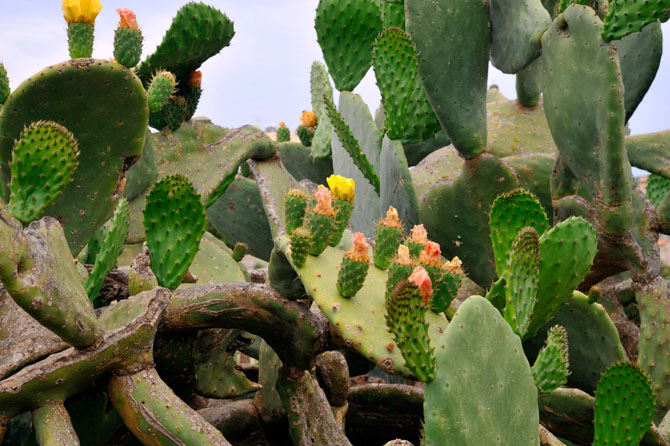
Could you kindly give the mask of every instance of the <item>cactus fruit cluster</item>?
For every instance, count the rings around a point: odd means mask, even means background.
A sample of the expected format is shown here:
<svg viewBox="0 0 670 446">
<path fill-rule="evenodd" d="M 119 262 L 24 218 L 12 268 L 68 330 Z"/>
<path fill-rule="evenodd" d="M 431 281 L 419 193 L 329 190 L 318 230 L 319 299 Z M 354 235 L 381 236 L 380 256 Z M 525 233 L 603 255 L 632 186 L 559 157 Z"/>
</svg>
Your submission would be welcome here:
<svg viewBox="0 0 670 446">
<path fill-rule="evenodd" d="M 662 46 L 661 22 L 670 18 L 669 1 L 469 0 L 319 0 L 314 25 L 325 63 L 314 62 L 310 74 L 311 109 L 302 113 L 295 143 L 283 122 L 274 140 L 252 125 L 230 130 L 193 116 L 203 93 L 201 65 L 229 45 L 235 33 L 232 21 L 218 9 L 196 1 L 182 6 L 155 52 L 142 60 L 143 35 L 134 12 L 120 8 L 112 58 L 92 59 L 95 19 L 103 7 L 98 0 L 62 0 L 71 60 L 52 64 L 11 90 L 7 71 L 0 63 L 0 445 L 105 445 L 284 446 L 421 445 L 425 446 L 670 445 L 670 285 L 661 274 L 658 235 L 670 233 L 670 134 L 628 135 L 627 125 L 658 71 Z M 508 100 L 495 88 L 487 88 L 489 63 L 517 78 L 517 101 Z M 374 114 L 353 91 L 372 66 L 382 104 Z M 631 166 L 651 172 L 646 197 L 635 186 Z"/>
</svg>

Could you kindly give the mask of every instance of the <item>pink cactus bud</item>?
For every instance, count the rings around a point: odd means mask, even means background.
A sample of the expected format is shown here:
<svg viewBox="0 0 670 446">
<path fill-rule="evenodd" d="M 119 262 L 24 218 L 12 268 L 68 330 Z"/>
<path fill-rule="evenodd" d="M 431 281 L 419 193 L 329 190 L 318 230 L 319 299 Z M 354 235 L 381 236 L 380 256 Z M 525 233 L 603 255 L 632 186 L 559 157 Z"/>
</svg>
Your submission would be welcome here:
<svg viewBox="0 0 670 446">
<path fill-rule="evenodd" d="M 454 274 L 463 275 L 464 275 L 464 273 L 462 269 L 462 261 L 457 257 L 459 256 L 455 256 L 451 261 L 447 261 L 442 265 L 442 269 Z"/>
<path fill-rule="evenodd" d="M 315 196 L 317 199 L 317 203 L 313 211 L 316 213 L 324 215 L 334 215 L 334 210 L 332 207 L 332 197 L 331 193 L 328 188 L 322 185 L 319 185 Z"/>
<path fill-rule="evenodd" d="M 353 234 L 353 244 L 349 251 L 347 252 L 347 256 L 353 260 L 364 262 L 368 262 L 369 260 L 368 251 L 370 246 L 364 234 L 359 232 Z"/>
<path fill-rule="evenodd" d="M 411 235 L 409 239 L 410 242 L 417 243 L 425 245 L 428 241 L 427 232 L 423 224 L 413 226 L 411 231 Z"/>
<path fill-rule="evenodd" d="M 411 265 L 412 261 L 410 255 L 409 248 L 405 245 L 401 244 L 398 248 L 397 255 L 394 261 L 395 263 L 403 265 Z"/>
<path fill-rule="evenodd" d="M 126 8 L 120 8 L 116 10 L 120 17 L 119 27 L 122 28 L 139 29 L 135 13 L 131 10 Z"/>
<path fill-rule="evenodd" d="M 389 209 L 387 210 L 386 217 L 379 223 L 388 227 L 402 228 L 402 223 L 400 222 L 397 210 L 393 206 L 389 206 Z"/>
<path fill-rule="evenodd" d="M 441 253 L 440 245 L 432 241 L 428 241 L 419 256 L 419 262 L 428 266 L 438 267 L 438 269 L 441 265 L 440 255 Z"/>
<path fill-rule="evenodd" d="M 432 290 L 432 283 L 428 273 L 422 266 L 417 266 L 414 270 L 408 279 L 410 283 L 416 285 L 419 289 L 422 295 L 423 301 L 428 303 Z"/>
</svg>

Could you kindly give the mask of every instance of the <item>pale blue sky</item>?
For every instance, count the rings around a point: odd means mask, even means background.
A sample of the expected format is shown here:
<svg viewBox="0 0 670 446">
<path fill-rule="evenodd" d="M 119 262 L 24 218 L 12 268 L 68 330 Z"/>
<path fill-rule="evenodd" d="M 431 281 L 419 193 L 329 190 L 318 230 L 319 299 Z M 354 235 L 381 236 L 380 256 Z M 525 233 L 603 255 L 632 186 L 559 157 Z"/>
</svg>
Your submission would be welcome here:
<svg viewBox="0 0 670 446">
<path fill-rule="evenodd" d="M 226 13 L 235 23 L 236 34 L 229 46 L 202 66 L 204 93 L 196 115 L 209 116 L 215 123 L 227 127 L 235 127 L 250 123 L 265 127 L 284 120 L 292 130 L 299 124 L 298 119 L 303 109 L 310 109 L 309 72 L 313 60 L 323 60 L 314 29 L 314 18 L 318 0 L 212 0 L 207 3 Z M 67 59 L 66 25 L 62 17 L 59 0 L 12 1 L 0 0 L 0 58 L 9 72 L 11 88 L 15 88 L 23 80 L 48 65 Z M 186 0 L 136 1 L 106 0 L 97 21 L 94 57 L 107 58 L 112 56 L 113 33 L 119 20 L 115 8 L 128 7 L 136 12 L 145 37 L 143 58 L 155 49 L 176 12 Z M 664 39 L 665 54 L 654 84 L 631 121 L 632 133 L 643 133 L 670 128 L 670 37 Z M 354 92 L 361 94 L 374 113 L 380 100 L 372 69 Z M 493 70 L 489 74 L 489 84 L 498 84 L 505 95 L 514 98 L 514 78 Z M 670 34 L 670 22 L 662 25 L 666 34 Z"/>
</svg>

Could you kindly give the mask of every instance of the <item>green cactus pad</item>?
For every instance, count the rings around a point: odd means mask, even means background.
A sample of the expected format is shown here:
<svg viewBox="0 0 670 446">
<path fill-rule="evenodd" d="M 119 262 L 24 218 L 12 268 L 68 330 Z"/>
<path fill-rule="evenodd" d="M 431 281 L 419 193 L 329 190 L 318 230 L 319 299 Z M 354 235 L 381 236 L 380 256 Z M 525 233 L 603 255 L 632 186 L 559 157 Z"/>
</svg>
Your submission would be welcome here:
<svg viewBox="0 0 670 446">
<path fill-rule="evenodd" d="M 77 139 L 64 127 L 54 122 L 39 121 L 32 124 L 23 131 L 17 140 L 12 155 L 12 161 L 9 166 L 11 172 L 9 209 L 15 217 L 25 224 L 37 219 L 47 207 L 61 194 L 63 190 L 72 180 L 73 172 L 77 169 L 79 152 Z"/>
<path fill-rule="evenodd" d="M 388 274 L 376 268 L 370 268 L 364 285 L 355 296 L 349 299 L 341 297 L 337 291 L 335 275 L 330 273 L 338 269 L 345 251 L 328 247 L 319 257 L 308 257 L 305 266 L 301 268 L 294 267 L 308 294 L 340 332 L 346 343 L 368 359 L 380 366 L 385 372 L 411 377 L 411 371 L 405 366 L 401 353 L 386 330 L 385 319 L 385 286 Z M 448 323 L 445 317 L 428 311 L 425 319 L 429 326 L 428 330 L 432 345 L 436 344 L 437 340 Z M 279 237 L 276 241 L 276 246 L 290 258 L 288 237 Z"/>
<path fill-rule="evenodd" d="M 315 127 L 308 127 L 301 125 L 295 130 L 302 144 L 307 147 L 311 147 L 312 143 L 315 133 Z"/>
<path fill-rule="evenodd" d="M 281 126 L 277 129 L 276 136 L 276 141 L 279 143 L 286 142 L 290 141 L 291 136 L 290 131 L 287 127 L 281 127 Z"/>
<path fill-rule="evenodd" d="M 123 250 L 124 244 L 128 233 L 129 219 L 128 202 L 122 198 L 118 202 L 109 226 L 101 245 L 93 269 L 84 283 L 84 287 L 90 300 L 93 301 L 97 298 L 103 283 L 108 273 L 114 265 L 117 259 Z"/>
<path fill-rule="evenodd" d="M 431 295 L 429 305 L 431 310 L 437 313 L 446 312 L 454 298 L 455 298 L 462 283 L 463 277 L 462 275 L 452 273 L 445 270 L 441 270 L 433 272 L 426 268 L 430 273 L 433 286 L 433 291 Z"/>
<path fill-rule="evenodd" d="M 333 174 L 333 165 L 331 157 L 317 158 L 313 157 L 314 141 L 311 149 L 306 147 L 302 143 L 290 142 L 278 144 L 279 148 L 279 156 L 283 165 L 296 180 L 300 180 L 307 179 L 317 184 L 325 184 L 327 177 Z M 330 142 L 328 148 L 330 149 Z"/>
<path fill-rule="evenodd" d="M 402 241 L 403 237 L 403 231 L 402 227 L 392 227 L 381 223 L 377 226 L 374 249 L 374 265 L 381 270 L 387 270 L 390 264 L 397 251 L 398 247 Z"/>
<path fill-rule="evenodd" d="M 378 196 L 380 192 L 380 183 L 379 178 L 373 166 L 366 155 L 361 149 L 361 146 L 341 114 L 337 110 L 332 102 L 324 98 L 326 103 L 328 114 L 340 142 L 357 167 L 374 190 Z"/>
<path fill-rule="evenodd" d="M 516 73 L 516 84 L 515 82 L 518 103 L 524 107 L 534 107 L 539 103 L 543 85 L 543 74 L 542 59 L 538 58 L 529 65 Z"/>
<path fill-rule="evenodd" d="M 616 328 L 604 308 L 598 303 L 590 304 L 587 296 L 579 292 L 574 292 L 551 320 L 547 322 L 536 336 L 524 341 L 524 347 L 529 358 L 535 357 L 544 344 L 550 327 L 557 325 L 564 327 L 567 332 L 569 341 L 568 346 L 570 362 L 570 373 L 566 386 L 578 388 L 592 394 L 595 390 L 601 373 L 609 366 L 614 363 L 626 359 L 626 354 L 622 345 Z"/>
<path fill-rule="evenodd" d="M 597 250 L 597 239 L 595 231 L 590 223 L 580 217 L 570 217 L 555 226 L 540 237 L 540 260 L 539 269 L 540 273 L 538 286 L 537 301 L 532 320 L 528 329 L 528 334 L 533 335 L 555 314 L 558 309 L 572 294 L 575 288 L 579 285 L 589 272 Z"/>
<path fill-rule="evenodd" d="M 375 0 L 320 0 L 316 14 L 315 25 L 317 36 L 317 40 L 322 50 L 324 58 L 337 89 L 341 91 L 352 91 L 365 75 L 371 66 L 372 50 L 375 38 L 381 32 L 383 27 L 380 10 Z"/>
<path fill-rule="evenodd" d="M 303 227 L 299 227 L 292 231 L 290 236 L 291 258 L 295 266 L 299 268 L 303 267 L 306 261 L 307 257 L 311 250 L 311 240 L 312 238 L 309 230 Z"/>
<path fill-rule="evenodd" d="M 653 175 L 653 174 L 649 176 L 646 190 L 646 194 L 649 199 L 655 207 L 659 207 L 670 190 L 670 180 L 669 180 L 658 175 Z"/>
<path fill-rule="evenodd" d="M 67 29 L 69 53 L 71 59 L 84 58 L 89 58 L 92 56 L 94 39 L 94 23 L 84 22 L 70 22 Z"/>
<path fill-rule="evenodd" d="M 386 288 L 385 297 L 388 298 L 393 290 L 402 282 L 407 280 L 413 271 L 414 267 L 411 265 L 406 265 L 392 262 L 387 272 L 388 276 L 386 283 Z"/>
<path fill-rule="evenodd" d="M 4 66 L 0 61 L 0 105 L 4 104 L 4 103 L 10 94 L 10 90 L 9 79 L 6 70 Z"/>
<path fill-rule="evenodd" d="M 173 96 L 176 86 L 176 79 L 172 73 L 165 71 L 160 71 L 153 76 L 147 90 L 147 99 L 150 111 L 153 113 L 157 112 L 166 105 Z"/>
<path fill-rule="evenodd" d="M 418 74 L 416 49 L 409 36 L 406 32 L 398 28 L 387 28 L 379 34 L 375 42 L 373 54 L 373 65 L 377 83 L 380 88 L 385 115 L 385 129 L 389 138 L 395 140 L 401 140 L 405 143 L 417 143 L 432 138 L 441 128 L 426 95 L 425 91 Z"/>
<path fill-rule="evenodd" d="M 594 421 L 594 446 L 618 445 L 625 446 L 638 446 L 644 435 L 651 425 L 655 407 L 655 397 L 650 380 L 646 373 L 636 365 L 628 362 L 619 362 L 609 367 L 602 375 L 595 394 Z"/>
<path fill-rule="evenodd" d="M 541 54 L 540 38 L 551 23 L 550 15 L 539 0 L 496 0 L 490 2 L 491 32 L 491 61 L 494 66 L 505 73 L 514 74 L 526 67 Z"/>
<path fill-rule="evenodd" d="M 670 144 L 670 130 L 645 134 L 627 136 L 625 142 L 628 156 L 632 165 L 650 172 L 670 179 L 670 159 L 667 155 Z"/>
<path fill-rule="evenodd" d="M 248 250 L 248 245 L 245 244 L 247 243 L 240 242 L 236 242 L 233 248 L 232 254 L 231 254 L 233 259 L 237 262 L 239 262 L 243 259 L 246 254 Z"/>
<path fill-rule="evenodd" d="M 648 25 L 659 20 L 663 22 L 667 20 L 670 16 L 670 0 L 644 1 L 637 1 L 633 2 L 622 0 L 610 0 L 602 32 L 602 38 L 605 40 L 615 40 L 620 39 L 632 33 L 640 31 Z"/>
<path fill-rule="evenodd" d="M 649 375 L 656 394 L 656 411 L 657 422 L 670 410 L 670 357 L 668 357 L 668 343 L 670 339 L 670 302 L 667 298 L 670 288 L 664 278 L 658 277 L 636 293 L 640 313 L 639 364 Z"/>
<path fill-rule="evenodd" d="M 440 340 L 436 349 L 437 359 L 437 375 L 434 381 L 426 385 L 424 407 L 425 420 L 424 433 L 426 446 L 445 445 L 502 445 L 535 446 L 539 445 L 537 389 L 533 380 L 530 367 L 523 353 L 520 340 L 501 316 L 499 311 L 481 296 L 472 296 L 461 305 Z"/>
<path fill-rule="evenodd" d="M 306 225 L 310 232 L 311 238 L 310 250 L 309 253 L 314 256 L 320 255 L 328 245 L 329 237 L 335 223 L 335 219 L 334 215 L 326 215 L 315 213 L 310 213 L 307 218 L 307 223 Z"/>
<path fill-rule="evenodd" d="M 540 394 L 550 393 L 557 388 L 566 384 L 569 373 L 568 333 L 562 326 L 557 325 L 551 328 L 548 333 L 545 345 L 540 351 L 532 367 L 533 378 Z"/>
<path fill-rule="evenodd" d="M 549 229 L 549 225 L 545 211 L 537 197 L 524 189 L 516 189 L 510 192 L 501 194 L 491 205 L 489 217 L 489 224 L 491 232 L 491 238 L 496 265 L 496 270 L 500 276 L 507 267 L 511 247 L 519 232 L 525 227 L 533 227 L 539 236 Z"/>
<path fill-rule="evenodd" d="M 379 194 L 373 185 L 350 155 L 351 147 L 355 147 L 354 141 L 360 144 L 359 147 L 372 168 L 372 172 L 367 172 L 376 176 L 376 172 L 381 172 L 381 161 L 380 163 L 382 138 L 378 131 L 368 108 L 360 96 L 346 92 L 341 92 L 339 99 L 339 112 L 351 131 L 350 135 L 345 135 L 350 146 L 346 146 L 336 133 L 331 143 L 334 173 L 353 179 L 356 185 L 356 192 L 354 200 L 354 208 L 350 222 L 352 229 L 358 232 L 362 232 L 369 238 L 373 238 L 376 226 L 382 215 L 382 210 L 379 205 Z"/>
<path fill-rule="evenodd" d="M 368 261 L 364 262 L 358 260 L 352 259 L 348 256 L 344 256 L 339 268 L 336 286 L 338 291 L 342 297 L 350 298 L 356 295 L 363 285 L 370 265 Z"/>
<path fill-rule="evenodd" d="M 329 246 L 334 247 L 339 244 L 348 225 L 353 211 L 353 203 L 347 200 L 335 198 L 333 202 L 333 205 L 336 212 L 335 219 L 335 223 L 332 231 L 329 237 Z"/>
<path fill-rule="evenodd" d="M 384 28 L 395 27 L 405 30 L 405 7 L 404 0 L 381 0 L 380 4 L 382 15 L 383 24 Z"/>
<path fill-rule="evenodd" d="M 228 46 L 234 35 L 234 28 L 233 23 L 225 14 L 214 8 L 199 2 L 191 2 L 182 7 L 175 16 L 161 43 L 153 54 L 146 59 L 138 68 L 138 75 L 147 86 L 154 72 L 162 69 L 169 71 L 175 75 L 179 83 L 186 83 L 191 73 L 199 68 L 206 60 L 220 52 L 224 47 Z"/>
<path fill-rule="evenodd" d="M 485 150 L 486 142 L 486 97 L 489 51 L 491 39 L 489 7 L 486 3 L 478 0 L 411 0 L 405 2 L 409 13 L 407 29 L 420 55 L 418 71 L 429 100 L 439 120 L 456 149 L 467 159 L 474 158 Z"/>
<path fill-rule="evenodd" d="M 425 321 L 425 315 L 428 309 L 427 303 L 423 299 L 421 292 L 417 286 L 408 282 L 401 282 L 386 299 L 386 322 L 388 329 L 401 352 L 406 365 L 417 379 L 423 382 L 429 383 L 435 378 L 436 368 L 434 349 L 430 344 L 430 339 L 428 333 L 428 325 Z"/>
<path fill-rule="evenodd" d="M 74 179 L 52 205 L 46 208 L 45 215 L 56 217 L 63 224 L 72 253 L 77 254 L 102 224 L 109 219 L 123 188 L 123 175 L 142 151 L 147 126 L 148 110 L 145 91 L 139 79 L 125 66 L 105 60 L 75 59 L 48 67 L 22 83 L 12 94 L 0 112 L 0 184 L 9 183 L 9 161 L 15 140 L 29 123 L 49 119 L 66 127 L 79 142 L 79 167 L 74 173 Z"/>
<path fill-rule="evenodd" d="M 329 157 L 331 153 L 331 141 L 333 128 L 324 101 L 324 96 L 332 99 L 333 91 L 329 79 L 327 70 L 320 62 L 314 61 L 311 68 L 310 81 L 311 98 L 312 108 L 318 119 L 318 124 L 312 141 L 311 150 L 314 158 L 322 158 Z"/>
<path fill-rule="evenodd" d="M 626 121 L 628 121 L 648 91 L 656 75 L 660 64 L 663 47 L 663 41 L 660 23 L 655 23 L 643 28 L 640 32 L 632 33 L 621 39 L 613 42 L 617 49 L 619 57 L 621 73 L 624 86 L 624 103 L 626 115 Z"/>
<path fill-rule="evenodd" d="M 503 315 L 512 328 L 514 332 L 522 338 L 526 335 L 536 305 L 539 279 L 540 247 L 538 233 L 533 227 L 524 227 L 517 235 L 513 242 L 507 257 L 507 266 L 504 273 L 506 283 L 505 288 L 505 296 L 506 304 Z"/>
<path fill-rule="evenodd" d="M 591 7 L 573 4 L 557 18 L 542 39 L 543 55 L 545 70 L 544 108 L 548 123 L 557 146 L 567 165 L 584 186 L 596 205 L 600 229 L 607 234 L 625 234 L 632 226 L 632 179 L 631 168 L 624 148 L 624 95 L 618 58 L 613 46 L 601 39 L 602 22 Z M 571 118 L 579 115 L 578 121 Z M 568 89 L 572 94 L 566 95 Z"/>
<path fill-rule="evenodd" d="M 174 290 L 181 282 L 197 252 L 199 244 L 205 228 L 205 209 L 196 190 L 184 176 L 178 175 L 173 175 L 165 178 L 154 185 L 146 200 L 146 206 L 144 212 L 144 223 L 151 260 L 151 267 L 160 285 Z"/>
<path fill-rule="evenodd" d="M 285 211 L 286 231 L 289 235 L 296 229 L 302 226 L 306 211 L 307 205 L 307 198 L 304 192 L 298 189 L 296 189 L 288 192 L 285 197 Z"/>
<path fill-rule="evenodd" d="M 141 30 L 130 28 L 122 28 L 120 27 L 116 29 L 114 39 L 114 57 L 117 62 L 129 68 L 135 67 L 140 62 L 142 51 L 143 38 Z"/>
</svg>

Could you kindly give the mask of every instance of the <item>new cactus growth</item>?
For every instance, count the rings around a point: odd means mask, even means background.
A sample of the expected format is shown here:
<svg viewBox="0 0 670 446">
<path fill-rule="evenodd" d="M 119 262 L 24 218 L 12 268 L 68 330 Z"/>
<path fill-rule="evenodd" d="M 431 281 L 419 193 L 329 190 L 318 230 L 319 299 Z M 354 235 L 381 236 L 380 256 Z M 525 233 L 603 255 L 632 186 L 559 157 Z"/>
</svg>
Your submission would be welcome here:
<svg viewBox="0 0 670 446">
<path fill-rule="evenodd" d="M 419 255 L 418 261 L 426 270 L 430 276 L 433 286 L 433 290 L 430 300 L 430 309 L 437 313 L 446 311 L 457 293 L 463 278 L 463 273 L 460 260 L 456 257 L 450 261 L 441 264 L 441 250 L 439 244 L 429 240 Z"/>
<path fill-rule="evenodd" d="M 358 233 L 353 234 L 353 246 L 345 253 L 339 268 L 337 280 L 337 291 L 344 297 L 349 298 L 354 296 L 362 287 L 368 272 L 369 264 L 369 258 L 368 253 L 369 245 L 364 234 Z"/>
<path fill-rule="evenodd" d="M 65 20 L 68 24 L 68 40 L 70 55 L 71 58 L 91 58 L 93 49 L 94 25 L 96 17 L 102 9 L 102 5 L 99 0 L 62 0 L 62 8 Z"/>
<path fill-rule="evenodd" d="M 176 87 L 176 79 L 174 75 L 167 71 L 160 71 L 154 75 L 147 90 L 147 99 L 149 106 L 150 112 L 157 112 L 167 105 L 169 101 L 173 98 Z"/>
<path fill-rule="evenodd" d="M 84 283 L 84 287 L 90 300 L 93 301 L 97 298 L 105 278 L 110 270 L 114 265 L 117 259 L 122 252 L 128 232 L 129 220 L 128 202 L 123 198 L 118 202 L 107 231 L 100 247 L 92 270 Z"/>
<path fill-rule="evenodd" d="M 239 262 L 243 259 L 246 254 L 248 250 L 248 245 L 245 243 L 241 242 L 237 242 L 234 246 L 232 254 L 231 254 L 233 259 L 237 262 Z"/>
<path fill-rule="evenodd" d="M 337 175 L 332 175 L 327 178 L 327 182 L 334 198 L 335 218 L 335 223 L 329 239 L 329 245 L 334 247 L 339 243 L 351 217 L 353 209 L 353 204 L 355 193 L 355 184 L 353 179 L 344 177 Z"/>
<path fill-rule="evenodd" d="M 387 326 L 403 356 L 407 366 L 417 379 L 424 382 L 430 382 L 434 379 L 436 366 L 433 347 L 431 347 L 427 331 L 428 327 L 424 319 L 432 289 L 430 277 L 423 267 L 417 267 L 406 281 L 399 284 L 386 300 L 386 320 Z"/>
<path fill-rule="evenodd" d="M 151 268 L 158 281 L 159 285 L 174 289 L 180 284 L 198 250 L 200 240 L 204 233 L 205 225 L 205 209 L 200 196 L 187 179 L 180 175 L 171 175 L 156 183 L 147 197 L 144 212 L 144 223 L 151 262 Z"/>
<path fill-rule="evenodd" d="M 546 394 L 551 392 L 557 388 L 566 384 L 569 373 L 568 337 L 567 332 L 562 326 L 556 325 L 551 328 L 548 333 L 545 345 L 540 351 L 532 367 L 532 372 L 533 378 L 540 394 Z"/>
<path fill-rule="evenodd" d="M 307 208 L 307 198 L 304 192 L 298 189 L 293 189 L 288 192 L 285 197 L 286 223 L 286 230 L 289 235 L 296 229 L 303 225 L 303 221 Z"/>
<path fill-rule="evenodd" d="M 65 187 L 72 181 L 73 173 L 77 169 L 79 152 L 77 139 L 64 127 L 54 122 L 46 121 L 40 121 L 32 124 L 23 131 L 15 143 L 10 166 L 10 190 L 9 209 L 16 218 L 26 224 L 38 218 L 44 210 L 48 206 L 62 193 Z"/>
<path fill-rule="evenodd" d="M 120 22 L 115 32 L 114 43 L 114 57 L 119 63 L 129 68 L 135 67 L 139 62 L 141 57 L 143 40 L 142 32 L 139 28 L 135 14 L 131 9 L 116 9 L 120 17 Z"/>
<path fill-rule="evenodd" d="M 290 131 L 286 126 L 285 122 L 281 121 L 279 125 L 279 127 L 277 131 L 276 139 L 278 143 L 290 141 Z"/>
<path fill-rule="evenodd" d="M 413 259 L 418 259 L 420 254 L 424 249 L 428 241 L 427 232 L 423 224 L 415 225 L 412 229 L 409 236 L 406 238 L 405 243 L 409 249 L 409 253 Z"/>
<path fill-rule="evenodd" d="M 374 265 L 381 270 L 386 270 L 389 266 L 394 255 L 395 255 L 403 237 L 403 226 L 399 219 L 397 210 L 391 205 L 386 213 L 386 217 L 378 224 L 376 232 L 374 252 Z"/>
<path fill-rule="evenodd" d="M 319 185 L 315 196 L 317 201 L 316 204 L 307 217 L 307 226 L 311 235 L 311 245 L 310 254 L 317 256 L 321 254 L 327 247 L 330 234 L 335 224 L 335 211 L 332 206 L 332 196 L 330 191 L 323 185 Z"/>
<path fill-rule="evenodd" d="M 299 227 L 290 233 L 290 237 L 291 257 L 294 265 L 298 268 L 302 268 L 305 264 L 307 257 L 311 250 L 312 239 L 310 231 L 304 227 Z"/>
<path fill-rule="evenodd" d="M 639 445 L 642 438 L 652 422 L 653 415 L 655 411 L 655 396 L 648 376 L 640 367 L 634 364 L 625 362 L 619 362 L 608 368 L 601 376 L 595 395 L 596 399 L 594 411 L 594 435 L 593 446 L 600 446 L 611 445 L 634 446 Z"/>
<path fill-rule="evenodd" d="M 386 284 L 386 292 L 385 296 L 388 297 L 398 284 L 408 279 L 414 269 L 414 263 L 410 256 L 410 252 L 407 246 L 401 244 L 398 248 L 397 253 L 390 265 L 388 271 L 388 278 Z"/>
</svg>

